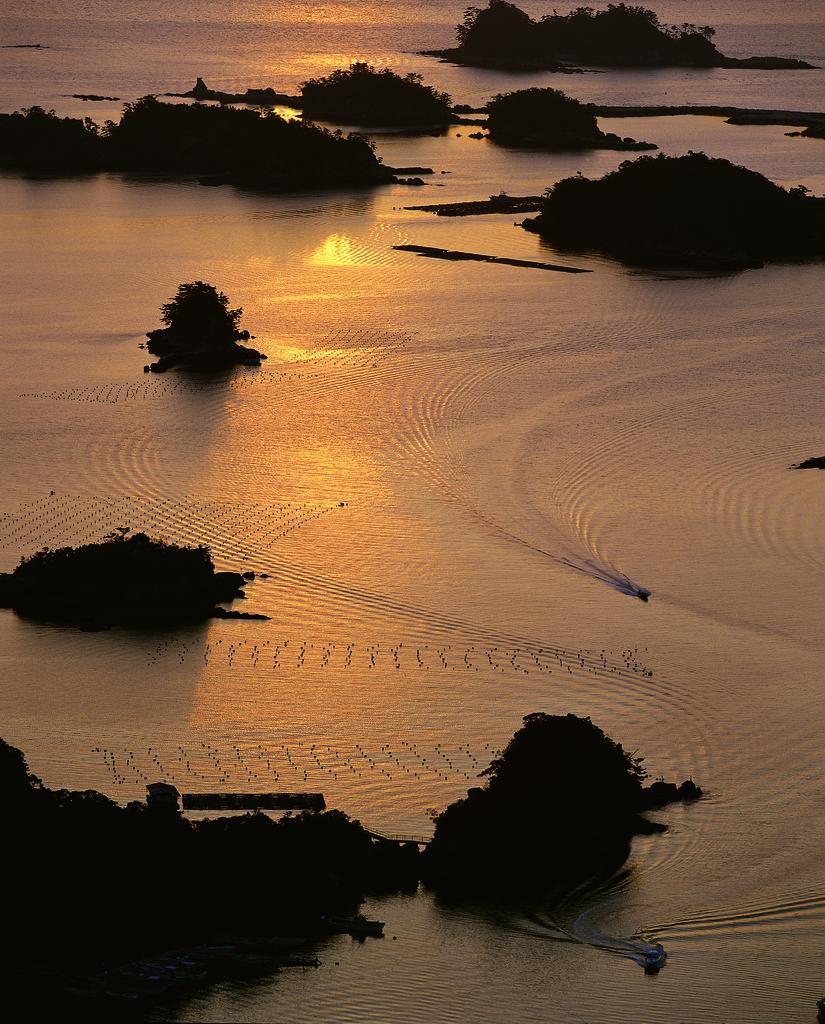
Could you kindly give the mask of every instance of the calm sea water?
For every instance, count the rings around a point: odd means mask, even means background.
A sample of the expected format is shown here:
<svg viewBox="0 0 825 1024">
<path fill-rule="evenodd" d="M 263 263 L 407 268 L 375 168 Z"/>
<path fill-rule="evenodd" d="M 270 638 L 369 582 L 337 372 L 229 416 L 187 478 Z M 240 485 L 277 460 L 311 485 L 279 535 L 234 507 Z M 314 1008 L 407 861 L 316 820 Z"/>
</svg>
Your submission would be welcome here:
<svg viewBox="0 0 825 1024">
<path fill-rule="evenodd" d="M 417 834 L 428 829 L 426 810 L 456 798 L 531 710 L 585 713 L 646 760 L 652 775 L 694 776 L 710 793 L 700 804 L 663 813 L 671 831 L 635 842 L 628 873 L 599 893 L 582 893 L 563 907 L 446 907 L 427 894 L 369 904 L 388 924 L 385 942 L 332 941 L 320 970 L 208 991 L 175 1012 L 178 1020 L 812 1022 L 825 975 L 822 664 L 825 478 L 787 468 L 823 448 L 823 268 L 779 266 L 722 277 L 629 272 L 605 259 L 558 255 L 502 216 L 447 220 L 403 209 L 416 203 L 534 192 L 575 171 L 598 175 L 618 165 L 621 154 L 538 154 L 501 151 L 456 129 L 439 138 L 376 137 L 388 164 L 427 164 L 438 171 L 427 188 L 275 197 L 110 176 L 50 181 L 0 176 L 0 400 L 3 410 L 0 569 L 41 546 L 95 539 L 117 524 L 211 546 L 219 563 L 268 574 L 249 588 L 249 605 L 273 616 L 269 623 L 218 622 L 174 636 L 141 632 L 83 634 L 0 616 L 1 734 L 24 750 L 49 785 L 92 786 L 127 800 L 160 774 L 187 787 L 310 787 L 372 826 Z M 114 118 L 121 104 L 84 104 L 64 94 L 87 91 L 128 98 L 190 86 L 198 74 L 217 87 L 292 86 L 361 56 L 420 73 L 461 101 L 476 102 L 517 84 L 553 83 L 585 99 L 621 102 L 706 102 L 822 110 L 825 73 L 700 71 L 514 76 L 451 67 L 412 54 L 418 48 L 449 44 L 461 4 L 52 3 L 4 12 L 3 44 L 41 43 L 49 49 L 0 49 L 0 109 L 39 103 L 66 113 Z M 179 280 L 211 279 L 239 303 L 269 363 L 219 380 L 145 376 L 139 342 Z M 825 143 L 701 117 L 621 121 L 616 129 L 678 153 L 699 148 L 825 194 Z M 819 1 L 667 3 L 658 5 L 663 20 L 715 23 L 723 51 L 799 55 L 825 66 L 825 16 Z M 585 276 L 422 260 L 390 248 L 408 242 L 575 264 L 593 271 Z M 641 934 L 664 941 L 671 957 L 660 977 L 649 978 L 611 942 Z M 649 605 L 626 597 L 628 579 L 653 590 Z"/>
</svg>

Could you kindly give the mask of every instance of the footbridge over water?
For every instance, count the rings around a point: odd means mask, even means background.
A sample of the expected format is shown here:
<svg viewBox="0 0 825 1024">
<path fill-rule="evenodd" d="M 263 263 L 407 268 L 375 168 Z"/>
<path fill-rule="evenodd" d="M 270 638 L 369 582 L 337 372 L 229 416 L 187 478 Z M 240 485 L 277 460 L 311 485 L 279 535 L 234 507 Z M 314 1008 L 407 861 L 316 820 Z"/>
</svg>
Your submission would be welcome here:
<svg viewBox="0 0 825 1024">
<path fill-rule="evenodd" d="M 428 836 L 394 833 L 387 833 L 374 829 L 370 829 L 365 826 L 366 830 L 370 836 L 376 839 L 396 843 L 400 845 L 409 843 L 413 843 L 419 846 L 427 846 L 431 841 L 432 837 Z"/>
</svg>

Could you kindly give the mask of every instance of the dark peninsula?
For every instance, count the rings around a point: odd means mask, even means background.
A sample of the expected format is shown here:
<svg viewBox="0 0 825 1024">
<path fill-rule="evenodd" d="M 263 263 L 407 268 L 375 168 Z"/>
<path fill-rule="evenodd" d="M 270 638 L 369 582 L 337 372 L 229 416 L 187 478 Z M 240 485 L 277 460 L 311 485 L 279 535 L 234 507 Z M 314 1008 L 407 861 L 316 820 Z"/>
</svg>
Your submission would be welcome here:
<svg viewBox="0 0 825 1024">
<path fill-rule="evenodd" d="M 5 1002 L 14 1018 L 32 1018 L 38 1008 L 52 1009 L 44 1019 L 63 1019 L 74 1004 L 84 1021 L 96 1010 L 107 1020 L 118 1019 L 131 1008 L 139 1011 L 155 998 L 171 998 L 223 977 L 260 973 L 289 965 L 289 954 L 303 939 L 313 941 L 333 928 L 323 919 L 352 913 L 367 893 L 414 890 L 419 872 L 418 847 L 378 839 L 341 811 L 307 812 L 275 820 L 261 813 L 191 821 L 169 806 L 132 802 L 124 808 L 97 791 L 51 790 L 29 771 L 22 753 L 0 739 L 0 788 L 3 794 L 4 852 L 13 883 L 4 896 L 4 926 L 14 939 L 4 952 L 4 968 L 17 979 Z M 296 964 L 312 966 L 318 962 L 309 956 Z"/>
<path fill-rule="evenodd" d="M 502 893 L 532 900 L 540 890 L 543 899 L 622 868 L 634 836 L 667 830 L 643 815 L 674 801 L 696 801 L 703 793 L 691 780 L 677 786 L 660 780 L 647 787 L 641 759 L 628 753 L 585 717 L 537 713 L 529 715 L 502 752 L 482 774 L 488 781 L 434 816 L 435 834 L 422 855 L 423 841 L 384 838 L 338 810 L 313 810 L 275 820 L 260 813 L 193 821 L 180 814 L 178 790 L 167 783 L 149 785 L 147 802 L 120 806 L 100 793 L 51 790 L 31 774 L 21 752 L 0 739 L 0 785 L 3 791 L 8 869 L 15 882 L 6 895 L 5 926 L 16 939 L 6 954 L 6 967 L 23 979 L 27 1012 L 39 1001 L 60 1006 L 81 998 L 105 1011 L 115 1004 L 136 1006 L 208 983 L 209 977 L 276 969 L 294 944 L 334 931 L 379 935 L 383 924 L 349 916 L 367 893 L 414 892 L 420 879 L 445 898 L 499 899 Z M 172 985 L 156 984 L 171 972 L 180 979 Z"/>
<path fill-rule="evenodd" d="M 444 126 L 458 121 L 451 109 L 451 96 L 423 83 L 420 75 L 412 73 L 402 77 L 387 67 L 380 71 L 364 62 L 355 62 L 347 70 L 339 69 L 324 77 L 305 81 L 301 88 L 301 106 L 305 117 L 337 123 L 364 126 Z"/>
<path fill-rule="evenodd" d="M 94 629 L 120 625 L 174 625 L 215 617 L 266 618 L 266 616 L 229 611 L 215 607 L 243 596 L 244 576 L 233 572 L 216 572 L 208 547 L 187 547 L 150 539 L 144 532 L 127 536 L 129 531 L 122 527 L 100 542 L 72 548 L 45 549 L 22 561 L 12 573 L 0 574 L 0 606 L 14 609 L 19 615 Z"/>
<path fill-rule="evenodd" d="M 785 134 L 789 137 L 797 137 L 806 138 L 825 139 L 825 121 L 819 121 L 818 123 L 809 125 L 799 131 L 789 132 Z"/>
<path fill-rule="evenodd" d="M 586 717 L 536 713 L 529 715 L 503 751 L 482 774 L 488 781 L 434 816 L 435 834 L 424 855 L 423 875 L 430 885 L 487 890 L 560 885 L 620 866 L 627 857 L 633 835 L 664 831 L 667 827 L 644 818 L 642 813 L 674 801 L 699 799 L 703 792 L 690 780 L 678 786 L 659 781 L 645 788 L 642 760 L 628 753 Z"/>
<path fill-rule="evenodd" d="M 558 150 L 606 149 L 625 151 L 651 150 L 657 148 L 655 144 L 637 141 L 601 131 L 592 108 L 558 90 L 551 88 L 532 88 L 496 95 L 487 106 L 489 138 L 503 146 Z"/>
<path fill-rule="evenodd" d="M 488 8 L 467 8 L 463 23 L 457 27 L 458 47 L 424 52 L 428 55 L 465 65 L 512 70 L 532 70 L 571 71 L 571 63 L 596 67 L 673 67 L 769 69 L 810 69 L 812 65 L 797 59 L 773 57 L 730 58 L 721 53 L 711 40 L 716 31 L 711 27 L 688 24 L 673 26 L 662 24 L 652 10 L 623 3 L 609 4 L 604 11 L 582 6 L 565 15 L 552 13 L 536 21 L 508 0 L 490 0 Z"/>
<path fill-rule="evenodd" d="M 268 357 L 255 349 L 239 343 L 249 340 L 251 336 L 248 330 L 239 328 L 243 309 L 230 309 L 228 297 L 210 284 L 197 281 L 179 285 L 175 296 L 161 306 L 161 318 L 166 327 L 147 332 L 148 343 L 146 347 L 150 353 L 159 357 L 157 362 L 146 367 L 145 370 L 158 373 L 176 366 L 206 369 L 222 369 L 237 365 L 257 366 Z"/>
<path fill-rule="evenodd" d="M 592 109 L 597 116 L 621 118 L 626 117 L 699 116 L 725 117 L 727 123 L 733 125 L 769 125 L 798 126 L 801 130 L 784 133 L 789 137 L 825 139 L 825 113 L 819 112 L 762 108 L 744 108 L 720 105 L 658 105 L 636 106 L 593 105 Z"/>
<path fill-rule="evenodd" d="M 797 464 L 792 465 L 790 468 L 798 470 L 816 469 L 818 470 L 825 469 L 825 456 L 813 456 Z"/>
<path fill-rule="evenodd" d="M 632 265 L 685 267 L 731 270 L 759 267 L 770 261 L 798 261 L 825 257 L 825 199 L 812 197 L 803 186 L 787 190 L 749 169 L 696 152 L 679 157 L 647 156 L 628 162 L 596 181 L 579 176 L 564 179 L 550 189 L 539 215 L 522 223 L 559 249 L 601 251 Z"/>
<path fill-rule="evenodd" d="M 0 114 L 0 167 L 25 172 L 55 174 L 108 171 L 161 174 L 176 178 L 196 178 L 204 184 L 227 184 L 275 192 L 349 187 L 358 188 L 394 182 L 396 177 L 380 163 L 371 144 L 361 136 L 343 134 L 257 110 L 205 104 L 164 103 L 149 97 L 125 106 L 119 123 L 109 122 L 101 129 L 90 119 L 61 118 L 36 106 L 13 114 Z"/>
</svg>

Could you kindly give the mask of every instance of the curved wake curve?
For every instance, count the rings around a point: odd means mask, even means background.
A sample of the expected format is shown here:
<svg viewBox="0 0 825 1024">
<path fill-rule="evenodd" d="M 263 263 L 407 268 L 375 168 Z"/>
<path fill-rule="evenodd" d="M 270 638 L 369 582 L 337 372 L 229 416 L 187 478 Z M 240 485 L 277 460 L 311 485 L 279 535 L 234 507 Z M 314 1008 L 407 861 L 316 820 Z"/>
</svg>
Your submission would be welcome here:
<svg viewBox="0 0 825 1024">
<path fill-rule="evenodd" d="M 611 587 L 620 593 L 646 601 L 651 591 L 633 580 L 592 548 L 587 548 L 591 557 L 582 558 L 576 551 L 561 555 L 526 539 L 486 513 L 480 508 L 454 470 L 437 459 L 433 447 L 435 435 L 439 428 L 443 428 L 449 443 L 452 426 L 463 418 L 459 400 L 472 405 L 477 403 L 480 395 L 545 348 L 528 350 L 505 364 L 495 363 L 483 371 L 474 371 L 470 376 L 447 387 L 443 376 L 439 379 L 440 389 L 436 395 L 418 394 L 406 403 L 413 413 L 419 414 L 426 409 L 426 416 L 409 416 L 403 439 L 408 448 L 412 448 L 423 464 L 425 475 L 453 501 L 499 536 Z M 559 540 L 569 543 L 569 535 L 558 529 Z"/>
</svg>

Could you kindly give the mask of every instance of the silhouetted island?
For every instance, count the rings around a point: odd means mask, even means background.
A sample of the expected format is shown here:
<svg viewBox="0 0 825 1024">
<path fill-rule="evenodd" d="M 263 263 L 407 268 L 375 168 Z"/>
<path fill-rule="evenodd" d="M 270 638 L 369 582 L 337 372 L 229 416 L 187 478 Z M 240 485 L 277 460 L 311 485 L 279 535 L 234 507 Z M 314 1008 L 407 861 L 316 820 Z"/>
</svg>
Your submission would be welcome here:
<svg viewBox="0 0 825 1024">
<path fill-rule="evenodd" d="M 12 608 L 21 615 L 94 629 L 120 625 L 171 625 L 213 617 L 266 618 L 262 615 L 229 611 L 215 607 L 243 596 L 244 576 L 235 572 L 216 572 L 208 547 L 180 546 L 158 540 L 120 528 L 98 543 L 54 549 L 45 548 L 20 563 L 12 573 L 0 574 L 0 607 Z"/>
<path fill-rule="evenodd" d="M 792 465 L 790 468 L 799 470 L 814 469 L 825 469 L 825 456 L 820 456 L 818 457 L 811 457 L 797 464 Z"/>
<path fill-rule="evenodd" d="M 412 73 L 402 77 L 387 67 L 380 71 L 364 62 L 355 62 L 347 70 L 339 69 L 324 77 L 305 81 L 301 88 L 301 106 L 305 117 L 343 124 L 370 126 L 442 126 L 458 121 L 451 109 L 451 96 L 423 83 L 420 75 Z"/>
<path fill-rule="evenodd" d="M 532 88 L 497 95 L 487 105 L 489 137 L 495 142 L 507 146 L 558 150 L 603 149 L 635 151 L 657 149 L 655 144 L 637 141 L 601 131 L 591 107 L 553 88 Z"/>
<path fill-rule="evenodd" d="M 149 352 L 159 357 L 157 362 L 144 368 L 148 371 L 162 372 L 175 366 L 216 369 L 238 365 L 257 366 L 268 357 L 255 349 L 239 344 L 251 338 L 249 331 L 239 327 L 243 309 L 230 309 L 228 297 L 210 284 L 196 281 L 179 285 L 175 296 L 161 306 L 161 318 L 166 327 L 147 332 Z"/>
<path fill-rule="evenodd" d="M 165 93 L 164 96 L 169 97 L 191 98 L 200 101 L 216 101 L 221 103 L 242 104 L 261 106 L 270 106 L 281 105 L 295 108 L 300 106 L 300 97 L 278 92 L 272 87 L 257 88 L 249 87 L 242 93 L 234 93 L 211 89 L 207 86 L 202 78 L 198 76 L 195 86 L 189 91 L 182 93 Z"/>
<path fill-rule="evenodd" d="M 0 167 L 22 171 L 55 174 L 104 171 L 161 173 L 176 177 L 196 177 L 204 184 L 217 185 L 225 183 L 267 191 L 284 192 L 306 189 L 372 186 L 396 181 L 395 176 L 380 163 L 371 144 L 361 136 L 343 134 L 257 110 L 201 104 L 163 103 L 149 96 L 125 107 L 120 121 L 100 128 L 90 119 L 61 118 L 36 106 L 13 114 L 0 114 Z"/>
<path fill-rule="evenodd" d="M 504 192 L 484 200 L 456 202 L 405 207 L 405 210 L 431 212 L 437 216 L 458 217 L 491 214 L 533 212 L 540 210 L 544 200 L 544 196 L 510 196 Z"/>
<path fill-rule="evenodd" d="M 114 102 L 119 101 L 121 97 L 113 96 L 108 96 L 96 94 L 70 94 L 70 98 L 74 98 L 88 102 L 101 102 L 105 101 Z"/>
<path fill-rule="evenodd" d="M 811 124 L 799 131 L 788 132 L 784 133 L 789 137 L 799 137 L 806 138 L 825 139 L 825 122 L 820 122 L 816 124 Z"/>
<path fill-rule="evenodd" d="M 539 216 L 523 221 L 524 228 L 536 232 L 558 249 L 602 251 L 632 265 L 733 269 L 760 267 L 767 261 L 791 261 L 825 257 L 825 199 L 812 197 L 803 186 L 787 190 L 750 169 L 698 152 L 678 157 L 647 156 L 621 164 L 618 169 L 595 181 L 579 176 L 563 179 L 549 190 Z"/>
<path fill-rule="evenodd" d="M 3 924 L 10 942 L 4 952 L 4 969 L 17 980 L 6 996 L 6 1008 L 16 1019 L 33 1018 L 42 1003 L 65 1012 L 45 1019 L 62 1019 L 73 998 L 82 999 L 83 1019 L 97 1009 L 120 1016 L 130 1005 L 138 1009 L 154 997 L 178 993 L 223 976 L 275 969 L 302 937 L 314 938 L 330 930 L 323 922 L 332 915 L 353 913 L 367 892 L 413 891 L 419 874 L 418 847 L 376 839 L 363 826 L 340 811 L 308 812 L 275 820 L 260 813 L 191 822 L 171 807 L 134 802 L 123 808 L 97 791 L 51 790 L 30 773 L 23 754 L 0 739 L 0 790 L 3 794 L 4 853 L 12 885 L 5 887 Z M 188 947 L 164 958 L 169 970 L 151 970 L 153 954 Z M 143 970 L 100 972 L 144 956 Z M 175 985 L 153 984 L 158 974 L 181 975 Z M 18 997 L 26 1013 L 19 1017 L 10 1008 Z"/>
<path fill-rule="evenodd" d="M 812 65 L 797 59 L 773 57 L 730 58 L 719 52 L 711 40 L 716 31 L 712 27 L 689 24 L 674 26 L 662 24 L 652 10 L 623 3 L 609 4 L 604 11 L 582 6 L 565 15 L 553 13 L 535 21 L 526 13 L 506 0 L 491 0 L 487 8 L 470 7 L 466 10 L 463 23 L 457 27 L 458 47 L 423 53 L 465 65 L 512 70 L 544 69 L 554 71 L 571 71 L 570 63 L 601 67 L 713 67 L 767 69 L 810 69 Z"/>
<path fill-rule="evenodd" d="M 629 754 L 586 717 L 537 713 L 529 715 L 498 758 L 482 774 L 488 781 L 434 816 L 435 833 L 423 856 L 424 879 L 435 886 L 480 888 L 491 891 L 540 883 L 550 887 L 620 866 L 627 857 L 633 835 L 664 831 L 666 827 L 642 817 L 643 812 L 674 801 L 698 799 L 703 791 L 690 780 L 678 786 L 660 781 L 645 788 L 642 759 Z"/>
</svg>

